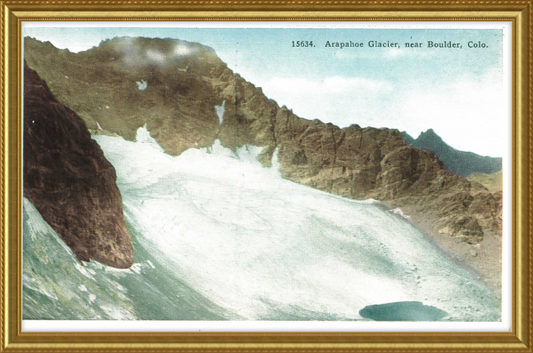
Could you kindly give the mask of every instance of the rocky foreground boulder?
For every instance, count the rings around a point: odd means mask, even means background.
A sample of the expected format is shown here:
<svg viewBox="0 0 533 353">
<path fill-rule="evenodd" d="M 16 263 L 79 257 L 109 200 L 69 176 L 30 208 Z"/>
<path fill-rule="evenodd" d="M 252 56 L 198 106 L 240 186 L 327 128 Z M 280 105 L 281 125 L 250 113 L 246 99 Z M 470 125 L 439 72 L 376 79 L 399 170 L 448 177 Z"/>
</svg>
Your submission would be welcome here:
<svg viewBox="0 0 533 353">
<path fill-rule="evenodd" d="M 133 263 L 133 250 L 128 231 L 124 220 L 121 195 L 116 185 L 116 176 L 114 168 L 105 158 L 98 144 L 92 139 L 84 121 L 74 112 L 56 100 L 46 84 L 35 71 L 25 65 L 24 71 L 23 180 L 23 195 L 32 202 L 45 220 L 71 249 L 80 261 L 88 261 L 92 259 L 109 266 L 120 268 L 129 268 Z"/>
<path fill-rule="evenodd" d="M 407 145 L 399 131 L 391 129 L 362 128 L 355 124 L 343 129 L 320 121 L 300 118 L 264 95 L 261 89 L 248 82 L 219 59 L 214 50 L 196 43 L 168 39 L 118 38 L 102 42 L 99 46 L 81 53 L 73 53 L 30 38 L 25 38 L 25 58 L 44 78 L 59 101 L 76 111 L 91 129 L 111 132 L 132 140 L 138 128 L 146 124 L 149 131 L 168 154 L 177 155 L 188 149 L 211 146 L 218 138 L 224 147 L 234 148 L 247 144 L 265 147 L 259 159 L 267 167 L 271 165 L 273 155 L 276 150 L 283 178 L 352 199 L 378 199 L 393 207 L 400 207 L 416 221 L 421 218 L 428 226 L 427 231 L 471 244 L 480 243 L 486 234 L 501 236 L 501 197 L 491 193 L 481 185 L 445 170 L 443 164 L 433 152 L 421 150 Z M 214 107 L 224 104 L 225 110 L 223 121 L 219 120 Z"/>
</svg>

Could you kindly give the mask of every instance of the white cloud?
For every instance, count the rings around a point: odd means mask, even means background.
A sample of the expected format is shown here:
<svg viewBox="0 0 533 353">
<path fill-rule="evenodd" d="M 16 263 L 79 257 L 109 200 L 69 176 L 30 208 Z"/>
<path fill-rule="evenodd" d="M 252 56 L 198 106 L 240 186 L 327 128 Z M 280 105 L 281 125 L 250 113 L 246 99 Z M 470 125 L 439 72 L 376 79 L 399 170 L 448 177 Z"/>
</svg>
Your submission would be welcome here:
<svg viewBox="0 0 533 353">
<path fill-rule="evenodd" d="M 166 58 L 165 54 L 161 53 L 160 51 L 152 50 L 148 50 L 146 53 L 147 58 L 151 61 L 160 64 L 164 62 Z"/>
<path fill-rule="evenodd" d="M 396 48 L 391 48 L 393 49 L 389 49 L 386 53 L 387 56 L 391 57 L 395 57 L 404 56 L 408 54 L 408 52 L 404 50 Z"/>
<path fill-rule="evenodd" d="M 191 52 L 191 50 L 187 45 L 183 44 L 178 44 L 175 49 L 174 52 L 176 55 L 181 56 L 185 56 L 190 54 Z"/>
<path fill-rule="evenodd" d="M 503 84 L 497 71 L 488 73 L 480 79 L 472 76 L 464 76 L 447 85 L 425 85 L 411 89 L 403 94 L 402 103 L 398 113 L 406 125 L 405 129 L 416 138 L 419 132 L 432 127 L 449 145 L 461 150 L 472 151 L 481 154 L 496 156 L 502 156 L 502 146 L 505 141 L 505 124 L 510 123 L 510 112 L 505 111 Z"/>
<path fill-rule="evenodd" d="M 354 90 L 363 90 L 361 89 L 376 91 L 389 91 L 393 88 L 390 83 L 383 81 L 371 80 L 363 78 L 353 78 L 347 77 L 336 76 L 332 77 L 329 77 L 324 80 L 324 84 L 327 89 L 334 93 L 338 93 L 343 92 Z"/>
<path fill-rule="evenodd" d="M 317 93 L 324 94 L 341 94 L 363 93 L 359 91 L 371 90 L 375 92 L 380 91 L 391 91 L 392 85 L 385 81 L 372 80 L 363 78 L 336 76 L 332 76 L 320 81 L 306 78 L 290 78 L 274 77 L 269 80 L 263 88 L 275 91 L 287 93 L 299 93 L 316 95 Z"/>
<path fill-rule="evenodd" d="M 425 50 L 414 49 L 404 48 L 393 48 L 389 49 L 383 50 L 361 51 L 358 52 L 354 51 L 337 51 L 331 54 L 337 59 L 342 60 L 369 59 L 372 60 L 384 60 L 382 59 L 393 60 L 398 58 L 413 57 L 419 58 L 426 57 L 430 55 L 435 56 L 438 52 L 429 52 Z"/>
<path fill-rule="evenodd" d="M 280 106 L 285 105 L 293 110 L 298 116 L 308 119 L 319 119 L 324 122 L 331 122 L 336 125 L 343 127 L 353 124 L 358 124 L 362 126 L 375 126 L 380 127 L 389 126 L 387 120 L 391 115 L 389 108 L 389 103 L 385 97 L 390 97 L 394 86 L 391 82 L 352 77 L 333 76 L 322 80 L 313 80 L 305 78 L 285 78 L 275 77 L 268 80 L 262 85 L 263 90 L 268 97 L 277 101 Z"/>
<path fill-rule="evenodd" d="M 505 137 L 502 132 L 510 118 L 503 101 L 503 86 L 500 72 L 493 71 L 480 78 L 476 76 L 463 76 L 447 84 L 427 81 L 417 81 L 398 83 L 361 78 L 334 76 L 319 81 L 306 78 L 289 78 L 275 77 L 262 81 L 251 78 L 252 82 L 257 83 L 269 98 L 276 100 L 280 106 L 285 105 L 293 110 L 295 114 L 307 119 L 319 119 L 325 122 L 331 122 L 342 127 L 357 123 L 361 126 L 386 127 L 405 130 L 416 138 L 420 132 L 432 128 L 449 144 L 455 148 L 484 155 L 501 156 Z"/>
<path fill-rule="evenodd" d="M 134 43 L 133 38 L 127 37 L 129 38 L 125 38 L 117 43 L 117 50 L 122 54 L 124 62 L 128 65 L 135 65 L 141 62 L 142 59 L 141 54 L 138 48 Z"/>
</svg>

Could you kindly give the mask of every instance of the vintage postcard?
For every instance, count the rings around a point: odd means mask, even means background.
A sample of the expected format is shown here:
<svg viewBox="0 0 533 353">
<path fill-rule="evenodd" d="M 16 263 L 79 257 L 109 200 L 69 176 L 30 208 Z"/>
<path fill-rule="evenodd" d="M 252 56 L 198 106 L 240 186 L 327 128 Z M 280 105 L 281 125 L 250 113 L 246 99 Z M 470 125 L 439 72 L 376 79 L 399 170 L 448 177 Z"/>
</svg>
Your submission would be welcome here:
<svg viewBox="0 0 533 353">
<path fill-rule="evenodd" d="M 23 22 L 23 219 L 22 304 L 23 330 L 112 330 L 131 321 L 142 326 L 123 326 L 140 330 L 183 330 L 180 321 L 200 330 L 215 322 L 223 329 L 316 330 L 331 328 L 352 331 L 391 327 L 414 330 L 508 330 L 510 326 L 511 166 L 511 32 L 508 23 L 250 23 L 63 23 Z"/>
</svg>

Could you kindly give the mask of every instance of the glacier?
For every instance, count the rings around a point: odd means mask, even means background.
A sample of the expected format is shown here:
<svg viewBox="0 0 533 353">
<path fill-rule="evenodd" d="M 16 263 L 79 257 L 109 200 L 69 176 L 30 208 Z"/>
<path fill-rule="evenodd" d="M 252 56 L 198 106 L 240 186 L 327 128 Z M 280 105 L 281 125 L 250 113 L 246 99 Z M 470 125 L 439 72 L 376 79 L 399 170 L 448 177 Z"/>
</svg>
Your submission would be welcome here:
<svg viewBox="0 0 533 353">
<path fill-rule="evenodd" d="M 117 171 L 117 184 L 122 194 L 125 218 L 134 244 L 134 266 L 127 270 L 112 269 L 96 262 L 80 264 L 69 249 L 43 220 L 30 202 L 24 199 L 23 223 L 23 319 L 194 320 L 279 320 L 348 321 L 371 320 L 366 313 L 381 307 L 394 308 L 397 302 L 404 308 L 432 308 L 443 314 L 434 320 L 468 322 L 501 321 L 501 300 L 474 275 L 448 257 L 400 212 L 374 200 L 357 201 L 344 198 L 281 179 L 278 163 L 274 160 L 272 168 L 265 168 L 256 159 L 263 149 L 256 146 L 244 146 L 236 150 L 225 149 L 218 141 L 209 149 L 190 149 L 177 157 L 166 155 L 144 126 L 138 130 L 136 143 L 117 137 L 98 135 L 93 136 Z M 422 315 L 419 320 L 433 320 Z"/>
</svg>

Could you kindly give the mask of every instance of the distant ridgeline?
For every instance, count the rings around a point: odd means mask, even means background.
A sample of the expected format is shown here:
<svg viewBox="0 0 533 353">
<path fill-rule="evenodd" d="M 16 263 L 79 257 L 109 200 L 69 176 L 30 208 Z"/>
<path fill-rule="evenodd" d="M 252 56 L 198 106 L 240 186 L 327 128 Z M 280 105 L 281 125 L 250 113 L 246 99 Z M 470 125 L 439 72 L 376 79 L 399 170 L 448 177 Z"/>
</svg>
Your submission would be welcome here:
<svg viewBox="0 0 533 353">
<path fill-rule="evenodd" d="M 181 40 L 122 37 L 102 42 L 99 46 L 81 53 L 73 53 L 30 38 L 24 40 L 25 60 L 47 83 L 58 100 L 77 113 L 92 131 L 118 135 L 134 141 L 137 130 L 144 125 L 167 154 L 179 155 L 188 149 L 210 147 L 218 139 L 222 146 L 234 150 L 245 145 L 262 146 L 262 151 L 258 158 L 265 167 L 271 166 L 273 154 L 277 151 L 281 174 L 284 178 L 318 189 L 353 199 L 378 199 L 393 207 L 400 207 L 416 221 L 417 216 L 430 224 L 433 232 L 456 237 L 469 243 L 482 241 L 485 232 L 501 235 L 501 195 L 492 194 L 480 184 L 468 181 L 463 176 L 448 172 L 435 153 L 408 146 L 398 130 L 369 128 L 353 125 L 343 129 L 320 121 L 303 119 L 264 95 L 262 90 L 232 71 L 209 47 Z M 224 106 L 224 119 L 218 116 L 216 107 Z M 459 171 L 462 175 L 478 170 Z"/>
<path fill-rule="evenodd" d="M 403 139 L 410 145 L 414 147 L 434 152 L 444 164 L 446 169 L 464 176 L 468 176 L 474 173 L 491 174 L 502 170 L 502 158 L 497 158 L 485 156 L 481 156 L 471 152 L 459 151 L 451 147 L 444 142 L 441 137 L 436 134 L 432 128 L 419 135 L 417 139 L 413 139 L 408 133 L 402 132 Z"/>
</svg>

